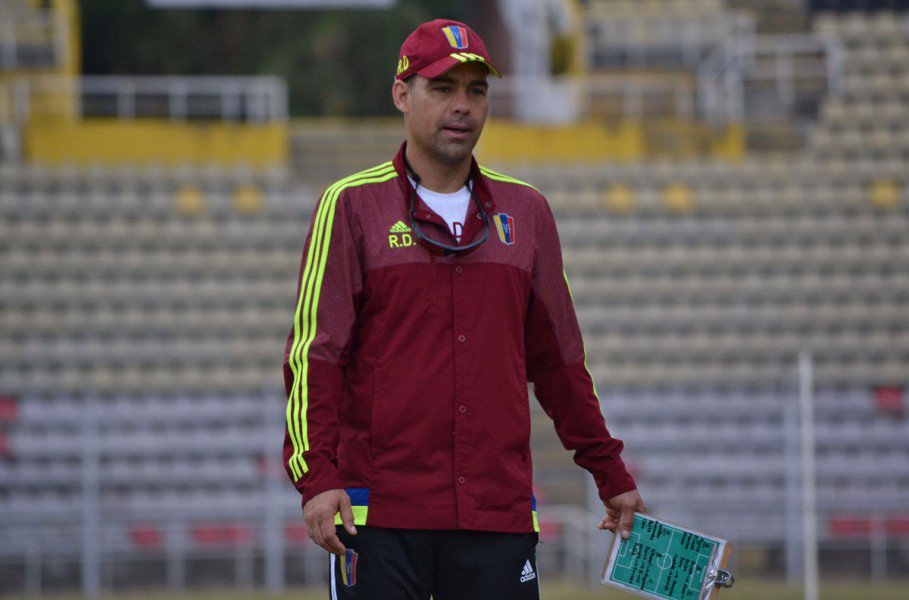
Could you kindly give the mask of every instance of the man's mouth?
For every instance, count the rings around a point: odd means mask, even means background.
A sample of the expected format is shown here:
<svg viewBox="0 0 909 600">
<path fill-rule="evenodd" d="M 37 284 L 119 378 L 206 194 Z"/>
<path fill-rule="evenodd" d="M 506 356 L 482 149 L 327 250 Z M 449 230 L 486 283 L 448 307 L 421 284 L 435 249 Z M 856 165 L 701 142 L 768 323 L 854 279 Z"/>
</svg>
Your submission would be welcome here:
<svg viewBox="0 0 909 600">
<path fill-rule="evenodd" d="M 452 137 L 461 138 L 469 137 L 473 130 L 473 128 L 465 124 L 456 123 L 443 126 L 443 130 L 450 134 Z"/>
</svg>

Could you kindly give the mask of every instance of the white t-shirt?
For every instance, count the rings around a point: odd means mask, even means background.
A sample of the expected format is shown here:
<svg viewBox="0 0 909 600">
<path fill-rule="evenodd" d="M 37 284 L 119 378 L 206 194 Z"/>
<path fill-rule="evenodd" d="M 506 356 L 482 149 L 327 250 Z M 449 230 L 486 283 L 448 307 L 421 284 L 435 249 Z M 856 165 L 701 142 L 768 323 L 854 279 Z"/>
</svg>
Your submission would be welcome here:
<svg viewBox="0 0 909 600">
<path fill-rule="evenodd" d="M 454 193 L 438 193 L 421 186 L 416 190 L 421 199 L 436 213 L 445 220 L 452 234 L 459 244 L 463 230 L 463 225 L 471 198 L 469 189 L 466 185 Z M 414 180 L 409 178 L 412 186 L 414 186 Z"/>
</svg>

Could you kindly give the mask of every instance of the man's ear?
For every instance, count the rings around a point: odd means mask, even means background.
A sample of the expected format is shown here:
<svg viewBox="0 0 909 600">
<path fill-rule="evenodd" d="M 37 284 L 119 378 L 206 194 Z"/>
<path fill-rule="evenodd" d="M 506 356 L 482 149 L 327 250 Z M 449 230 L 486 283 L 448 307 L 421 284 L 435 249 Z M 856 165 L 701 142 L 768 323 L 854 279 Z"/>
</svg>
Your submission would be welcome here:
<svg viewBox="0 0 909 600">
<path fill-rule="evenodd" d="M 410 86 L 403 81 L 396 79 L 393 85 L 392 92 L 393 100 L 396 108 L 403 114 L 407 114 L 408 110 L 408 105 Z"/>
</svg>

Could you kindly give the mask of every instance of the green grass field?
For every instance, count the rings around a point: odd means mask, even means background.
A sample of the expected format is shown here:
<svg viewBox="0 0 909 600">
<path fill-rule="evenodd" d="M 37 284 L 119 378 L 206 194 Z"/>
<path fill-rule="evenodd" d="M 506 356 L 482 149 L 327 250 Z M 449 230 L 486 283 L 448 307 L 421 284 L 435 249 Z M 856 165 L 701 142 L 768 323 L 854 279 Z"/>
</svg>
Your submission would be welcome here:
<svg viewBox="0 0 909 600">
<path fill-rule="evenodd" d="M 327 591 L 323 589 L 298 588 L 279 595 L 270 595 L 261 591 L 238 592 L 230 590 L 210 590 L 179 593 L 157 592 L 140 592 L 104 595 L 104 600 L 307 600 L 328 599 Z M 883 586 L 874 586 L 857 580 L 827 582 L 822 586 L 821 597 L 825 600 L 904 600 L 909 597 L 909 581 L 891 583 Z M 724 591 L 720 596 L 729 600 L 799 600 L 802 596 L 800 588 L 789 586 L 779 581 L 750 579 L 738 582 L 734 589 Z M 599 600 L 604 599 L 629 600 L 640 597 L 606 586 L 602 586 L 592 589 L 581 588 L 550 581 L 542 586 L 542 600 Z M 79 600 L 81 596 L 44 594 L 39 597 L 43 600 Z M 2 600 L 31 600 L 35 597 L 13 595 L 2 596 Z"/>
</svg>

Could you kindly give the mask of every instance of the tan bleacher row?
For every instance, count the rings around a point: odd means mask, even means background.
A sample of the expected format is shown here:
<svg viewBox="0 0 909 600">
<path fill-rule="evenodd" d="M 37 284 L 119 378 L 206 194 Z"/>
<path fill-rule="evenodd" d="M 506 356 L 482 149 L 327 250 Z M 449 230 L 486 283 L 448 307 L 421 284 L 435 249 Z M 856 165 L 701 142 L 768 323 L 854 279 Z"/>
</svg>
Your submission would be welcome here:
<svg viewBox="0 0 909 600">
<path fill-rule="evenodd" d="M 253 392 L 280 385 L 284 338 L 290 326 L 300 255 L 316 195 L 291 186 L 285 172 L 253 174 L 235 169 L 48 169 L 34 166 L 0 168 L 0 222 L 4 310 L 0 314 L 0 389 L 10 394 L 155 393 Z M 197 190 L 203 204 L 201 214 L 181 214 L 177 200 L 182 189 Z M 252 187 L 261 194 L 262 203 L 253 214 L 236 206 L 236 191 Z"/>
<path fill-rule="evenodd" d="M 622 64 L 642 68 L 656 64 L 683 64 L 692 67 L 709 52 L 713 46 L 748 25 L 744 13 L 729 9 L 719 0 L 599 0 L 585 3 L 581 16 L 585 32 L 586 64 L 596 70 L 606 65 Z"/>
<path fill-rule="evenodd" d="M 780 195 L 778 214 L 773 209 L 777 182 L 750 181 L 755 190 L 740 193 L 741 205 L 733 212 L 722 205 L 723 191 L 712 195 L 692 186 L 692 212 L 675 216 L 663 206 L 658 180 L 636 190 L 642 208 L 630 216 L 610 216 L 597 192 L 555 192 L 549 196 L 559 216 L 566 264 L 588 340 L 591 369 L 610 384 L 684 383 L 714 372 L 718 383 L 764 383 L 804 346 L 819 353 L 819 374 L 826 383 L 891 383 L 902 378 L 909 351 L 903 323 L 909 261 L 906 209 L 876 210 L 859 183 L 842 189 L 845 200 L 821 181 L 816 188 L 794 188 L 791 206 Z M 117 368 L 130 375 L 141 366 L 141 384 L 166 378 L 166 365 L 180 364 L 170 389 L 197 385 L 205 365 L 232 370 L 225 386 L 241 381 L 259 390 L 274 377 L 282 337 L 288 327 L 299 257 L 314 197 L 269 202 L 260 215 L 241 215 L 231 210 L 227 193 L 207 194 L 212 212 L 197 218 L 180 216 L 167 192 L 150 192 L 144 205 L 157 217 L 118 215 L 112 199 L 98 203 L 91 193 L 63 194 L 71 205 L 70 217 L 59 217 L 49 201 L 0 203 L 11 219 L 4 219 L 4 298 L 2 355 L 6 378 L 27 383 L 30 393 L 61 388 L 68 360 L 92 365 L 97 381 L 118 382 Z M 798 195 L 818 192 L 815 202 L 800 205 Z M 33 351 L 21 352 L 24 339 L 30 339 Z M 725 369 L 729 361 L 742 363 L 738 370 Z M 112 206 L 104 216 L 93 204 Z M 575 199 L 586 194 L 592 202 L 575 204 Z M 157 340 L 133 345 L 133 338 Z M 23 380 L 16 375 L 19 368 L 29 372 Z M 260 368 L 258 383 L 250 373 Z"/>
<path fill-rule="evenodd" d="M 892 157 L 900 159 L 904 165 L 909 155 L 909 15 L 883 11 L 871 14 L 859 12 L 844 15 L 822 14 L 818 16 L 814 25 L 816 31 L 840 40 L 845 50 L 843 69 L 842 96 L 828 99 L 823 109 L 822 118 L 815 129 L 811 146 L 815 155 L 823 159 L 869 157 L 879 160 Z"/>
<path fill-rule="evenodd" d="M 3 0 L 0 4 L 0 24 L 4 25 L 0 33 L 0 42 L 3 46 L 0 55 L 4 60 L 0 61 L 0 76 L 6 68 L 15 70 L 48 68 L 54 66 L 57 60 L 54 36 L 56 31 L 50 24 L 49 14 L 37 9 L 25 0 Z"/>
<path fill-rule="evenodd" d="M 673 353 L 650 352 L 663 333 L 736 329 L 743 311 L 765 327 L 810 333 L 840 322 L 847 348 L 860 346 L 864 337 L 891 331 L 889 360 L 861 360 L 861 356 L 842 352 L 818 373 L 889 383 L 907 354 L 899 324 L 907 256 L 905 200 L 893 210 L 878 210 L 869 199 L 869 185 L 876 180 L 894 181 L 900 196 L 905 194 L 909 132 L 892 126 L 909 122 L 909 104 L 898 102 L 905 76 L 873 58 L 876 51 L 887 57 L 909 50 L 909 30 L 904 19 L 848 16 L 840 20 L 824 17 L 817 28 L 846 40 L 846 80 L 863 76 L 867 64 L 882 64 L 881 84 L 830 99 L 815 130 L 812 154 L 796 159 L 750 160 L 741 165 L 666 163 L 561 169 L 505 170 L 546 190 L 560 218 L 568 270 L 578 294 L 582 319 L 593 335 L 616 336 L 605 346 L 592 339 L 591 348 L 622 348 L 621 331 L 639 329 L 657 340 L 643 346 L 653 358 Z M 266 199 L 260 215 L 239 215 L 231 205 L 232 192 L 252 175 L 215 169 L 149 172 L 98 169 L 93 171 L 5 168 L 0 175 L 0 207 L 3 211 L 4 276 L 15 283 L 5 293 L 4 329 L 17 340 L 31 332 L 64 331 L 74 339 L 91 338 L 96 323 L 122 338 L 110 347 L 127 345 L 140 309 L 162 332 L 182 331 L 188 339 L 231 322 L 218 303 L 270 325 L 262 336 L 273 335 L 293 297 L 293 278 L 314 196 L 301 197 L 275 174 L 255 181 Z M 632 361 L 616 383 L 670 383 L 684 372 L 685 381 L 698 370 L 665 369 Z M 774 363 L 797 344 L 788 342 L 777 349 L 748 334 L 731 346 L 728 361 L 753 356 Z M 174 207 L 174 193 L 187 184 L 203 191 L 206 214 L 193 218 L 181 216 Z M 609 189 L 617 183 L 628 187 L 634 200 L 629 215 L 609 214 Z M 707 302 L 736 283 L 736 277 L 773 281 L 754 292 Z M 690 191 L 690 203 L 676 212 L 667 207 L 666 187 L 677 184 Z M 879 288 L 864 296 L 842 291 L 867 274 L 880 280 Z M 634 311 L 650 289 L 676 299 L 671 303 L 656 302 L 652 311 Z M 608 376 L 612 356 L 594 354 L 590 359 L 596 371 Z M 15 366 L 17 341 L 3 341 L 3 355 Z M 701 296 L 681 301 L 673 289 L 706 289 Z M 194 299 L 212 306 L 204 315 L 182 307 Z M 888 349 L 886 337 L 873 338 L 875 354 Z M 768 370 L 758 368 L 748 382 L 759 383 Z M 203 343 L 198 360 L 207 363 L 212 358 Z M 716 363 L 704 372 L 722 374 L 724 365 Z M 867 157 L 853 164 L 847 158 L 854 153 Z M 776 289 L 778 298 L 763 296 Z"/>
<path fill-rule="evenodd" d="M 721 10 L 724 6 L 723 0 L 588 0 L 585 4 L 589 12 L 599 15 L 607 16 L 618 15 L 626 15 L 637 16 L 655 14 L 673 14 L 712 13 Z"/>
</svg>

